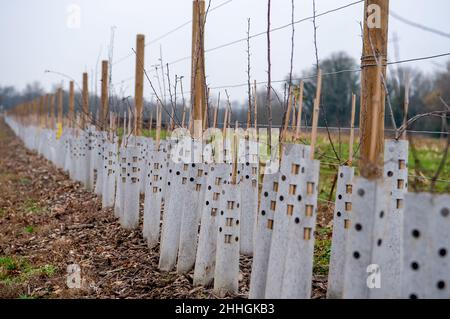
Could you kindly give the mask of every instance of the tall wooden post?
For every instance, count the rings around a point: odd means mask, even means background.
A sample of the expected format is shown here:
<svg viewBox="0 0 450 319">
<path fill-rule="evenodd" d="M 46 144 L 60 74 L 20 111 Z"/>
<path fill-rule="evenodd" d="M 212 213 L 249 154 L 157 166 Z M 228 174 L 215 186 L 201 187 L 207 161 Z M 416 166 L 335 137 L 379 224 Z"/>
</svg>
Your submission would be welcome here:
<svg viewBox="0 0 450 319">
<path fill-rule="evenodd" d="M 82 129 L 86 128 L 88 124 L 89 112 L 89 103 L 88 82 L 88 73 L 83 73 L 83 77 L 82 98 L 82 103 L 83 113 L 81 119 L 82 123 L 81 124 Z"/>
<path fill-rule="evenodd" d="M 371 179 L 381 177 L 383 169 L 384 145 L 385 91 L 377 87 L 379 82 L 376 77 L 380 77 L 377 66 L 377 60 L 381 65 L 381 72 L 386 79 L 387 50 L 388 36 L 389 0 L 366 0 L 364 10 L 364 27 L 363 54 L 361 64 L 362 69 L 361 86 L 362 92 L 361 96 L 360 121 L 360 137 L 361 145 L 360 152 L 361 156 L 360 163 L 360 168 L 361 176 Z M 374 163 L 370 158 L 371 153 L 377 154 Z M 378 109 L 374 113 L 374 107 L 378 105 Z M 380 96 L 375 98 L 378 91 Z M 375 121 L 371 116 L 376 116 Z"/>
<path fill-rule="evenodd" d="M 405 84 L 404 109 L 404 113 L 403 124 L 405 127 L 405 129 L 402 135 L 402 139 L 407 139 L 407 129 L 408 129 L 407 125 L 408 121 L 409 103 L 409 97 L 410 87 L 409 76 L 407 73 L 405 76 Z"/>
<path fill-rule="evenodd" d="M 43 103 L 45 102 L 44 97 L 45 96 L 41 96 L 39 99 L 39 127 L 42 128 L 44 124 L 45 104 Z"/>
<path fill-rule="evenodd" d="M 142 126 L 143 99 L 144 70 L 144 54 L 145 40 L 145 36 L 139 33 L 136 38 L 136 59 L 135 82 L 135 119 L 134 123 L 135 135 L 138 136 L 141 134 Z"/>
<path fill-rule="evenodd" d="M 74 126 L 75 112 L 75 108 L 74 89 L 74 81 L 70 81 L 69 88 L 69 106 L 68 115 L 69 125 L 72 129 Z"/>
<path fill-rule="evenodd" d="M 317 135 L 318 123 L 320 108 L 321 97 L 322 79 L 322 72 L 319 68 L 319 70 L 317 74 L 316 95 L 314 102 L 313 111 L 312 127 L 311 136 L 310 155 L 310 159 L 313 160 L 315 155 L 315 150 L 317 139 Z"/>
<path fill-rule="evenodd" d="M 302 115 L 303 103 L 304 88 L 304 84 L 303 80 L 302 80 L 299 85 L 299 93 L 298 97 L 299 107 L 297 117 L 296 130 L 295 135 L 295 139 L 298 140 L 300 138 L 301 124 Z"/>
<path fill-rule="evenodd" d="M 53 129 L 55 128 L 55 96 L 54 94 L 50 94 L 50 128 Z"/>
<path fill-rule="evenodd" d="M 49 127 L 48 118 L 49 120 L 49 104 L 48 106 L 49 100 L 49 94 L 46 94 L 44 97 L 44 127 L 48 129 Z"/>
<path fill-rule="evenodd" d="M 100 111 L 101 117 L 100 123 L 101 125 L 101 130 L 105 130 L 107 125 L 107 118 L 109 113 L 108 102 L 108 62 L 109 61 L 106 60 L 102 61 L 102 77 L 101 82 L 102 80 L 101 89 L 101 113 Z"/>
<path fill-rule="evenodd" d="M 192 118 L 193 122 L 193 137 L 199 139 L 202 135 L 203 126 L 202 119 L 206 105 L 205 67 L 204 60 L 204 33 L 205 11 L 205 4 L 204 0 L 194 0 L 193 5 L 192 41 L 191 81 L 191 102 L 193 109 L 193 114 Z"/>
<path fill-rule="evenodd" d="M 62 88 L 59 88 L 57 92 L 58 104 L 58 126 L 61 125 L 62 127 L 63 123 L 63 92 Z"/>
<path fill-rule="evenodd" d="M 353 160 L 353 154 L 354 134 L 354 127 L 356 108 L 356 95 L 354 94 L 352 94 L 352 106 L 351 117 L 350 130 L 349 149 L 349 153 L 348 166 L 352 166 Z"/>
</svg>

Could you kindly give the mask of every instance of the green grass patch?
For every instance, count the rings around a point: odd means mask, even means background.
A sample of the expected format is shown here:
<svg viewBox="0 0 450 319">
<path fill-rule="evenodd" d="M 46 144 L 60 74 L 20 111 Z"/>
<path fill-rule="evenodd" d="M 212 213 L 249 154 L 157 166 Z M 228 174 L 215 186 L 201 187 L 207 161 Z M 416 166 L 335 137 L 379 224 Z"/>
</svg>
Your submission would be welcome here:
<svg viewBox="0 0 450 319">
<path fill-rule="evenodd" d="M 46 211 L 45 208 L 40 205 L 36 200 L 32 199 L 28 199 L 24 202 L 23 206 L 23 210 L 27 213 L 31 213 L 36 214 L 44 213 Z"/>
<path fill-rule="evenodd" d="M 316 236 L 314 254 L 314 266 L 313 270 L 314 274 L 319 275 L 328 276 L 329 265 L 331 252 L 331 228 L 322 228 L 318 227 L 316 231 Z"/>
<path fill-rule="evenodd" d="M 28 300 L 37 299 L 37 297 L 32 295 L 23 294 L 19 296 L 18 299 Z"/>
<path fill-rule="evenodd" d="M 27 233 L 31 234 L 35 232 L 35 230 L 34 226 L 26 226 L 25 228 L 24 226 L 24 231 Z"/>
<path fill-rule="evenodd" d="M 6 214 L 6 212 L 4 208 L 0 208 L 0 218 L 5 216 Z"/>
<path fill-rule="evenodd" d="M 150 137 L 154 139 L 156 139 L 156 129 L 152 129 L 151 131 L 147 129 L 143 129 L 142 132 L 142 136 L 146 137 Z M 168 138 L 170 134 L 166 129 L 161 129 L 160 135 L 160 139 L 163 140 Z M 121 127 L 117 129 L 117 133 L 119 137 L 119 143 L 121 143 L 123 136 L 123 127 L 122 129 Z"/>
<path fill-rule="evenodd" d="M 0 256 L 0 284 L 10 285 L 15 284 L 20 284 L 25 282 L 29 280 L 34 277 L 44 276 L 49 278 L 53 276 L 57 273 L 57 268 L 52 265 L 32 266 L 26 258 L 11 256 Z"/>
<path fill-rule="evenodd" d="M 23 177 L 19 179 L 19 183 L 22 185 L 30 185 L 31 183 L 31 179 L 24 177 Z"/>
</svg>

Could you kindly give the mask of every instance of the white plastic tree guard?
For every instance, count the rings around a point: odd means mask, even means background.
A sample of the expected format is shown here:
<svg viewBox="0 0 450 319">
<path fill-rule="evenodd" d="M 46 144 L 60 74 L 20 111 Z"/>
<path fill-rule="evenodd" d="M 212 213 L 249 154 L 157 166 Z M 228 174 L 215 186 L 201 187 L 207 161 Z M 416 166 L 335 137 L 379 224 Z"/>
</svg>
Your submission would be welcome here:
<svg viewBox="0 0 450 319">
<path fill-rule="evenodd" d="M 66 173 L 69 173 L 70 171 L 71 159 L 71 141 L 73 137 L 72 134 L 72 130 L 71 128 L 67 128 L 65 131 L 65 140 L 64 138 L 65 149 L 64 168 L 63 168 Z"/>
<path fill-rule="evenodd" d="M 286 188 L 280 187 L 278 200 L 282 202 L 281 196 L 285 196 L 287 216 L 289 215 L 290 205 L 293 206 L 293 215 L 288 222 L 288 238 L 287 253 L 282 285 L 281 297 L 285 299 L 308 299 L 311 297 L 313 265 L 313 260 L 315 236 L 314 237 L 317 213 L 317 205 L 320 162 L 316 160 L 304 159 L 298 162 L 300 165 L 301 184 L 290 184 L 285 194 Z M 291 173 L 296 175 L 296 163 L 293 163 Z"/>
<path fill-rule="evenodd" d="M 404 223 L 403 244 L 402 287 L 402 293 L 401 297 L 412 299 L 450 299 L 450 195 L 418 194 L 407 194 Z"/>
<path fill-rule="evenodd" d="M 185 273 L 189 271 L 194 267 L 196 256 L 199 224 L 201 215 L 199 211 L 202 207 L 202 201 L 204 197 L 205 183 L 205 177 L 209 174 L 205 170 L 206 166 L 202 163 L 190 164 L 185 201 L 183 205 L 180 231 L 180 235 L 178 255 L 177 270 L 178 273 Z"/>
<path fill-rule="evenodd" d="M 78 139 L 75 134 L 70 143 L 70 157 L 71 157 L 69 169 L 69 173 L 70 179 L 77 181 L 77 174 L 78 154 Z"/>
<path fill-rule="evenodd" d="M 95 171 L 94 173 L 95 157 L 94 149 L 95 143 L 95 139 L 96 131 L 95 126 L 91 125 L 87 130 L 86 132 L 87 136 L 87 160 L 89 163 L 88 169 L 89 169 L 88 175 L 87 188 L 89 190 L 94 190 L 95 184 Z"/>
<path fill-rule="evenodd" d="M 103 180 L 102 203 L 102 208 L 114 207 L 116 184 L 115 186 L 117 163 L 117 143 L 106 142 L 105 155 L 103 170 L 103 175 L 102 182 Z"/>
<path fill-rule="evenodd" d="M 127 174 L 127 158 L 126 149 L 124 146 L 123 141 L 122 143 L 123 145 L 119 148 L 118 161 L 117 169 L 116 174 L 116 181 L 117 187 L 115 199 L 114 214 L 118 218 L 122 221 L 124 214 L 124 209 L 125 193 Z"/>
<path fill-rule="evenodd" d="M 77 169 L 79 170 L 79 180 L 83 185 L 83 186 L 87 188 L 89 183 L 89 162 L 90 164 L 88 153 L 88 135 L 83 130 L 78 141 L 79 142 L 78 147 L 78 165 Z"/>
<path fill-rule="evenodd" d="M 105 145 L 107 138 L 107 132 L 97 132 L 95 142 L 95 146 L 93 151 L 94 153 L 94 168 L 96 175 L 96 179 L 94 191 L 97 195 L 102 195 L 103 179 L 103 170 L 104 164 L 103 166 L 104 157 Z"/>
<path fill-rule="evenodd" d="M 230 183 L 230 177 L 227 182 L 223 186 L 219 222 L 216 251 L 216 259 L 214 275 L 214 292 L 222 297 L 228 294 L 235 294 L 238 292 L 239 276 L 240 224 L 241 211 L 240 200 L 240 179 L 238 175 L 236 184 Z"/>
<path fill-rule="evenodd" d="M 266 283 L 268 266 L 273 227 L 274 225 L 274 208 L 272 203 L 276 202 L 279 184 L 278 183 L 280 174 L 278 173 L 268 174 L 264 175 L 260 207 L 260 212 L 257 217 L 255 235 L 255 245 L 254 250 L 251 275 L 249 297 L 251 299 L 263 299 L 265 296 Z"/>
<path fill-rule="evenodd" d="M 353 201 L 352 217 L 348 240 L 345 269 L 343 299 L 352 299 L 398 298 L 397 292 L 400 284 L 396 279 L 390 268 L 393 262 L 392 257 L 392 249 L 385 244 L 390 226 L 386 217 L 390 209 L 390 195 L 391 187 L 390 183 L 384 180 L 369 181 L 363 178 L 355 178 Z M 377 278 L 382 280 L 379 286 Z"/>
<path fill-rule="evenodd" d="M 124 214 L 122 222 L 122 226 L 126 229 L 136 229 L 139 225 L 139 201 L 140 195 L 139 191 L 140 179 L 139 157 L 140 153 L 138 147 L 133 145 L 128 145 L 126 149 L 127 158 L 126 181 L 125 187 L 124 206 Z"/>
<path fill-rule="evenodd" d="M 392 275 L 392 281 L 398 283 L 401 279 L 402 244 L 403 234 L 403 221 L 404 215 L 405 197 L 408 187 L 408 158 L 409 144 L 407 140 L 385 140 L 384 178 L 391 183 L 391 208 L 386 217 L 389 229 L 386 232 L 386 236 L 384 240 L 385 246 L 390 248 L 389 254 L 392 262 L 389 267 L 389 271 Z M 395 296 L 400 296 L 400 286 L 393 287 L 395 290 Z"/>
<path fill-rule="evenodd" d="M 334 211 L 332 241 L 328 280 L 327 299 L 341 299 L 343 296 L 344 282 L 346 249 L 352 217 L 352 200 L 353 188 L 354 168 L 347 166 L 339 166 L 335 204 Z"/>
<path fill-rule="evenodd" d="M 241 158 L 239 162 L 243 164 L 241 167 L 242 172 L 241 201 L 242 205 L 241 212 L 241 220 L 240 231 L 241 229 L 240 242 L 241 245 L 240 250 L 241 254 L 248 255 L 252 255 L 253 253 L 255 224 L 258 208 L 259 176 L 259 160 L 258 155 L 257 142 L 250 140 L 245 140 L 245 149 L 244 158 Z"/>
<path fill-rule="evenodd" d="M 266 298 L 270 299 L 281 298 L 287 253 L 287 248 L 289 244 L 289 225 L 294 215 L 294 210 L 300 210 L 303 205 L 301 193 L 301 184 L 305 169 L 304 159 L 309 153 L 309 147 L 297 144 L 286 144 L 283 150 L 283 154 L 280 166 L 280 177 L 278 183 L 278 195 L 277 200 L 271 202 L 271 208 L 274 212 L 274 221 L 268 268 L 268 273 L 266 285 Z M 303 172 L 300 168 L 303 167 Z"/>
<path fill-rule="evenodd" d="M 169 271 L 173 269 L 176 263 L 179 243 L 181 222 L 182 208 L 180 210 L 180 203 L 184 203 L 185 201 L 187 186 L 189 175 L 189 164 L 181 163 L 174 163 L 170 161 L 169 164 L 169 170 L 172 169 L 172 173 L 168 175 L 167 189 L 166 196 L 167 199 L 164 206 L 163 223 L 161 236 L 160 251 L 159 269 L 163 271 Z"/>
<path fill-rule="evenodd" d="M 146 193 L 146 189 L 151 179 L 149 175 L 149 168 L 152 166 L 150 162 L 151 160 L 151 155 L 154 150 L 156 146 L 155 142 L 150 138 L 144 138 L 144 140 L 145 148 L 141 157 L 143 158 L 141 170 L 141 181 L 143 184 L 143 192 L 141 193 L 145 194 Z"/>
<path fill-rule="evenodd" d="M 145 193 L 145 178 L 146 164 L 147 144 L 146 137 L 140 136 L 136 137 L 135 138 L 137 148 L 138 146 L 139 152 L 139 158 L 141 159 L 139 162 L 140 174 L 139 178 L 140 182 L 139 189 L 140 193 L 143 194 Z"/>
<path fill-rule="evenodd" d="M 167 186 L 167 174 L 168 170 L 167 165 L 167 156 L 165 148 L 161 148 L 160 150 L 154 150 L 150 151 L 147 164 L 148 168 L 148 180 L 145 193 L 144 212 L 144 218 L 143 233 L 147 241 L 149 248 L 152 248 L 157 245 L 159 241 L 161 218 L 161 212 L 163 201 L 163 191 Z"/>
<path fill-rule="evenodd" d="M 211 166 L 205 184 L 206 187 L 204 199 L 202 202 L 202 213 L 196 258 L 193 283 L 197 286 L 198 285 L 208 286 L 212 283 L 214 276 L 215 259 L 217 240 L 218 220 L 221 207 L 221 200 L 223 184 L 229 177 L 231 169 L 229 164 L 219 164 Z"/>
</svg>

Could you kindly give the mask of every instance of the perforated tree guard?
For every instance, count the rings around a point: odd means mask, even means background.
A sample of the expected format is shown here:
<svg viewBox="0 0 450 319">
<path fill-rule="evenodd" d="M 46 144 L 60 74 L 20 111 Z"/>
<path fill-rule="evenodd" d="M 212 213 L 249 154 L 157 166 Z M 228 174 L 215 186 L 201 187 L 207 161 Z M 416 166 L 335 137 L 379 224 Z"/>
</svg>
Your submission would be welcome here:
<svg viewBox="0 0 450 319">
<path fill-rule="evenodd" d="M 205 194 L 204 199 L 201 203 L 202 213 L 199 238 L 194 273 L 194 285 L 201 285 L 206 286 L 212 283 L 214 276 L 214 272 L 216 252 L 218 224 L 218 219 L 221 212 L 221 200 L 224 181 L 228 180 L 231 169 L 230 164 L 213 164 L 210 168 L 205 184 Z"/>
<path fill-rule="evenodd" d="M 238 293 L 239 273 L 240 228 L 241 204 L 239 195 L 241 186 L 239 180 L 239 175 L 237 184 L 231 184 L 230 179 L 223 185 L 222 194 L 222 198 L 220 201 L 220 210 L 216 254 L 216 261 L 214 275 L 214 292 L 223 298 L 227 293 L 234 294 Z"/>
<path fill-rule="evenodd" d="M 158 151 L 154 150 L 150 151 L 150 155 L 147 162 L 148 180 L 145 193 L 144 212 L 144 224 L 143 233 L 145 238 L 147 239 L 148 245 L 151 248 L 158 244 L 159 240 L 161 217 L 161 211 L 163 200 L 163 191 L 167 186 L 167 176 L 168 172 L 167 157 L 167 151 L 163 148 Z"/>
<path fill-rule="evenodd" d="M 163 223 L 161 237 L 160 253 L 159 268 L 164 271 L 169 271 L 173 269 L 176 263 L 179 243 L 181 222 L 182 211 L 180 208 L 180 203 L 184 203 L 187 193 L 187 188 L 189 169 L 189 164 L 179 163 L 174 163 L 169 160 L 169 170 L 172 169 L 172 174 L 169 174 L 166 191 L 166 201 L 164 207 Z"/>
<path fill-rule="evenodd" d="M 295 222 L 294 214 L 297 215 L 304 209 L 306 204 L 309 206 L 308 211 L 307 222 L 315 218 L 315 206 L 309 207 L 315 203 L 304 202 L 306 189 L 302 189 L 307 170 L 312 169 L 305 161 L 305 157 L 309 157 L 309 147 L 303 145 L 293 144 L 286 144 L 283 150 L 283 155 L 280 168 L 280 177 L 278 183 L 278 196 L 276 201 L 271 202 L 271 208 L 274 212 L 274 222 L 268 268 L 268 275 L 266 285 L 266 298 L 281 298 L 285 273 L 286 260 L 290 243 L 289 238 L 290 224 L 293 223 L 302 230 L 303 221 L 305 218 L 300 218 L 301 224 Z M 308 240 L 308 244 L 315 242 L 312 240 Z M 317 187 L 317 181 L 313 188 Z M 310 239 L 313 238 L 311 233 Z"/>
<path fill-rule="evenodd" d="M 280 175 L 278 171 L 278 173 L 264 175 L 259 214 L 257 217 L 255 235 L 255 247 L 253 257 L 250 286 L 249 299 L 263 299 L 265 296 L 266 282 L 272 235 L 274 223 L 274 217 L 273 202 L 276 202 L 279 185 L 278 183 Z"/>
<path fill-rule="evenodd" d="M 249 140 L 242 140 L 245 142 L 243 146 L 244 148 L 244 155 L 239 159 L 241 170 L 242 182 L 241 193 L 241 201 L 242 205 L 241 214 L 241 223 L 240 227 L 241 233 L 240 250 L 241 254 L 248 255 L 253 255 L 254 235 L 255 224 L 258 208 L 259 162 L 256 142 Z"/>
<path fill-rule="evenodd" d="M 348 239 L 348 234 L 351 226 L 352 216 L 352 204 L 353 188 L 354 168 L 346 166 L 339 167 L 336 194 L 333 222 L 333 230 L 330 261 L 328 281 L 327 298 L 332 299 L 341 299 L 343 295 L 345 267 L 346 250 Z"/>
<path fill-rule="evenodd" d="M 113 143 L 107 142 L 105 148 L 105 155 L 103 175 L 102 182 L 103 180 L 102 203 L 102 207 L 105 208 L 114 206 L 116 185 L 115 185 L 117 162 L 117 144 Z"/>
<path fill-rule="evenodd" d="M 122 221 L 122 226 L 126 229 L 136 229 L 139 225 L 139 193 L 140 177 L 139 158 L 140 152 L 138 147 L 130 145 L 128 145 L 126 149 L 127 158 L 126 179 L 125 187 L 124 206 L 124 213 Z"/>
<path fill-rule="evenodd" d="M 403 233 L 403 254 L 401 294 L 401 298 L 417 299 L 450 299 L 450 195 L 418 194 L 406 194 L 406 203 Z"/>
</svg>

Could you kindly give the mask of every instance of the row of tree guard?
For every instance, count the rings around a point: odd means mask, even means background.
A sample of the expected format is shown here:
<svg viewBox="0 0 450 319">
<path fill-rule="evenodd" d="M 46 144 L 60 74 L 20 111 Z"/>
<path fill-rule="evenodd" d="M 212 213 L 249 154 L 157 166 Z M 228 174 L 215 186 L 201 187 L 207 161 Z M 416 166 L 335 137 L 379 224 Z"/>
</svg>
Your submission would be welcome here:
<svg viewBox="0 0 450 319">
<path fill-rule="evenodd" d="M 7 122 L 30 150 L 36 151 L 102 197 L 104 208 L 112 207 L 122 226 L 127 229 L 140 228 L 139 194 L 145 194 L 142 231 L 151 249 L 159 244 L 161 271 L 194 272 L 194 285 L 213 286 L 218 296 L 239 293 L 239 255 L 253 255 L 249 298 L 309 298 L 311 294 L 320 162 L 311 158 L 311 145 L 283 143 L 279 167 L 260 165 L 259 159 L 262 148 L 255 135 L 240 139 L 230 132 L 223 143 L 223 159 L 215 162 L 214 143 L 203 145 L 190 138 L 177 138 L 161 141 L 130 135 L 130 130 L 125 130 L 121 138 L 91 126 L 88 130 L 66 129 L 58 139 L 58 131 L 26 124 L 13 117 L 6 117 Z M 328 288 L 328 298 L 449 298 L 450 200 L 449 195 L 408 194 L 408 142 L 404 140 L 388 140 L 385 144 L 384 170 L 382 180 L 370 180 L 355 176 L 354 168 L 345 165 L 339 168 L 334 217 Z"/>
</svg>

